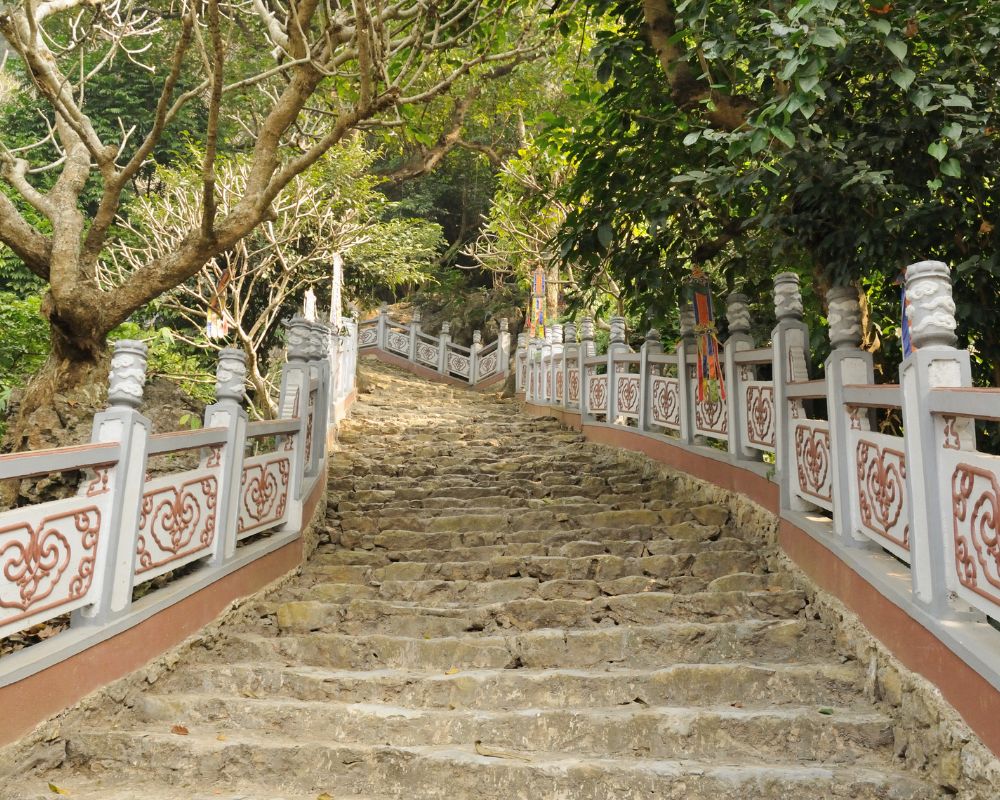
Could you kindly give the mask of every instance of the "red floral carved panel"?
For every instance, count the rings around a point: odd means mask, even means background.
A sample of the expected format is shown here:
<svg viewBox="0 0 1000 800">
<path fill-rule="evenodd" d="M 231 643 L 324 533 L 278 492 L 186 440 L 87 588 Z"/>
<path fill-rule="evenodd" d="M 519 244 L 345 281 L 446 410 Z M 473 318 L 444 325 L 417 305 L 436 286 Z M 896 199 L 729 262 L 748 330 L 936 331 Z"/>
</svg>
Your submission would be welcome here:
<svg viewBox="0 0 1000 800">
<path fill-rule="evenodd" d="M 269 454 L 248 459 L 244 466 L 242 475 L 238 525 L 238 538 L 269 528 L 283 521 L 287 506 L 289 485 L 290 461 L 288 457 Z"/>
<path fill-rule="evenodd" d="M 136 574 L 140 575 L 160 567 L 210 549 L 215 537 L 218 487 L 216 476 L 202 474 L 174 484 L 162 485 L 145 492 L 142 500 L 136 555 Z"/>
<path fill-rule="evenodd" d="M 652 400 L 651 415 L 655 423 L 668 428 L 678 429 L 680 424 L 679 389 L 679 383 L 676 378 L 654 377 L 652 381 Z"/>
<path fill-rule="evenodd" d="M 956 572 L 961 585 L 993 604 L 992 613 L 1000 604 L 1000 541 L 998 537 L 1000 485 L 994 472 L 964 463 L 959 463 L 952 475 L 953 527 Z"/>
<path fill-rule="evenodd" d="M 877 539 L 883 539 L 909 552 L 909 518 L 906 491 L 906 465 L 905 454 L 899 449 L 880 446 L 875 442 L 860 438 L 856 447 L 856 476 L 860 521 L 865 531 Z"/>
<path fill-rule="evenodd" d="M 746 407 L 746 431 L 748 444 L 764 448 L 775 448 L 775 437 L 774 418 L 775 410 L 773 386 L 748 385 L 745 393 Z"/>
<path fill-rule="evenodd" d="M 588 381 L 588 408 L 591 413 L 607 412 L 608 390 L 607 386 L 608 380 L 608 375 L 591 375 Z"/>
<path fill-rule="evenodd" d="M 617 375 L 616 411 L 621 414 L 638 415 L 640 406 L 640 384 L 639 375 Z"/>
<path fill-rule="evenodd" d="M 795 443 L 796 465 L 799 490 L 800 494 L 828 504 L 832 501 L 830 450 L 830 435 L 827 429 L 801 424 L 796 426 L 794 439 Z"/>
</svg>

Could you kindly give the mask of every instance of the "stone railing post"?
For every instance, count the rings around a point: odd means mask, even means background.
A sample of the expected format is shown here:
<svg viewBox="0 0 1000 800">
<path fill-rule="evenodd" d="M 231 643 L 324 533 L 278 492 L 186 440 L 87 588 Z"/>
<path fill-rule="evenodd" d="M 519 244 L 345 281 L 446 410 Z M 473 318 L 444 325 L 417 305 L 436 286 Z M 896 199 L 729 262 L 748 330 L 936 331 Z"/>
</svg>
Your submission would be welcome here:
<svg viewBox="0 0 1000 800">
<path fill-rule="evenodd" d="M 412 320 L 409 326 L 409 361 L 417 363 L 416 348 L 417 348 L 418 336 L 421 330 L 421 313 L 420 309 L 415 309 L 413 313 Z"/>
<path fill-rule="evenodd" d="M 570 406 L 570 379 L 568 361 L 572 358 L 576 359 L 579 367 L 579 347 L 577 343 L 577 328 L 575 323 L 569 322 L 563 326 L 563 356 L 561 366 L 563 392 L 562 397 L 562 407 L 567 410 Z"/>
<path fill-rule="evenodd" d="M 550 373 L 550 382 L 549 403 L 554 405 L 557 401 L 556 395 L 557 381 L 558 374 L 562 369 L 562 362 L 561 357 L 564 351 L 564 327 L 560 324 L 552 324 L 552 333 L 551 358 L 549 367 Z"/>
<path fill-rule="evenodd" d="M 215 403 L 206 408 L 204 418 L 205 427 L 225 427 L 228 431 L 217 469 L 218 497 L 216 512 L 216 538 L 211 563 L 216 566 L 232 558 L 236 549 L 241 486 L 247 426 L 247 413 L 244 407 L 246 376 L 246 354 L 240 349 L 226 348 L 219 352 L 216 373 Z"/>
<path fill-rule="evenodd" d="M 688 360 L 695 357 L 697 352 L 694 335 L 695 323 L 694 311 L 690 304 L 685 304 L 680 311 L 680 328 L 681 338 L 676 348 L 678 360 L 677 369 L 678 378 L 679 434 L 680 441 L 686 444 L 693 444 L 695 440 L 694 382 Z"/>
<path fill-rule="evenodd" d="M 500 327 L 497 347 L 498 369 L 502 370 L 502 374 L 506 377 L 510 373 L 511 341 L 511 335 L 509 329 L 509 320 L 505 318 L 500 320 Z"/>
<path fill-rule="evenodd" d="M 580 383 L 580 402 L 581 421 L 592 420 L 593 418 L 588 411 L 589 385 L 589 371 L 584 362 L 585 359 L 596 355 L 596 350 L 594 340 L 594 318 L 586 315 L 581 322 L 581 340 L 579 348 Z"/>
<path fill-rule="evenodd" d="M 654 328 L 650 328 L 640 349 L 640 401 L 638 423 L 639 432 L 647 432 L 650 427 L 649 421 L 652 398 L 652 367 L 649 360 L 649 356 L 663 353 L 662 339 L 659 331 Z"/>
<path fill-rule="evenodd" d="M 479 365 L 479 353 L 482 349 L 482 332 L 476 329 L 473 333 L 473 341 L 470 348 L 469 367 L 469 373 L 468 380 L 471 385 L 475 385 L 478 381 Z"/>
<path fill-rule="evenodd" d="M 325 458 L 328 446 L 331 442 L 330 419 L 330 407 L 336 366 L 330 358 L 331 347 L 330 343 L 331 333 L 329 326 L 317 321 L 313 326 L 315 368 L 319 379 L 317 393 L 314 424 L 314 442 L 311 453 L 312 461 L 311 469 L 314 473 L 318 471 Z"/>
<path fill-rule="evenodd" d="M 940 388 L 972 386 L 970 358 L 967 351 L 957 349 L 956 323 L 950 271 L 946 263 L 927 261 L 910 265 L 906 271 L 907 312 L 913 352 L 900 366 L 906 459 L 906 486 L 912 509 L 910 540 L 913 593 L 919 603 L 936 614 L 947 617 L 955 612 L 949 606 L 946 570 L 955 566 L 946 562 L 943 536 L 951 534 L 951 480 L 941 472 L 939 450 L 947 439 L 943 421 L 929 412 L 930 391 Z M 952 421 L 960 449 L 975 449 L 975 435 L 972 420 L 956 418 Z"/>
<path fill-rule="evenodd" d="M 610 335 L 607 356 L 607 385 L 608 391 L 607 410 L 607 420 L 608 424 L 614 424 L 618 416 L 617 401 L 618 393 L 617 384 L 619 369 L 627 371 L 628 365 L 615 366 L 615 357 L 628 353 L 628 347 L 626 341 L 626 322 L 623 316 L 613 316 L 610 321 Z"/>
<path fill-rule="evenodd" d="M 849 450 L 849 423 L 847 410 L 844 405 L 844 386 L 854 384 L 874 384 L 872 355 L 860 349 L 862 333 L 858 290 L 851 286 L 835 286 L 827 292 L 829 333 L 832 351 L 825 363 L 825 377 L 827 385 L 827 403 L 831 445 L 832 493 L 834 525 L 843 543 L 848 546 L 857 546 L 865 540 L 855 534 L 852 523 L 852 503 L 850 485 L 856 478 L 855 457 Z"/>
<path fill-rule="evenodd" d="M 107 525 L 101 529 L 107 532 L 107 541 L 99 543 L 94 572 L 100 582 L 98 598 L 94 605 L 72 613 L 72 626 L 103 625 L 124 613 L 131 605 L 137 536 L 144 490 L 150 421 L 138 411 L 142 403 L 146 377 L 147 347 L 142 341 L 121 340 L 115 343 L 109 379 L 108 408 L 95 415 L 91 439 L 93 443 L 118 442 L 120 447 L 119 461 L 110 479 L 112 498 Z"/>
<path fill-rule="evenodd" d="M 377 347 L 384 351 L 387 349 L 386 342 L 389 318 L 388 313 L 388 306 L 384 303 L 380 305 L 377 323 Z"/>
<path fill-rule="evenodd" d="M 542 341 L 541 360 L 539 373 L 541 385 L 539 395 L 542 402 L 548 404 L 551 400 L 552 387 L 551 382 L 552 375 L 551 371 L 552 355 L 553 334 L 552 325 L 546 325 L 544 333 L 544 337 Z"/>
<path fill-rule="evenodd" d="M 799 285 L 799 275 L 785 271 L 774 278 L 774 298 L 777 324 L 772 333 L 773 355 L 773 379 L 775 398 L 775 411 L 776 477 L 779 483 L 781 507 L 803 510 L 808 507 L 796 497 L 792 489 L 796 476 L 794 440 L 790 433 L 790 411 L 786 388 L 789 383 L 808 381 L 809 331 L 803 320 L 803 308 Z"/>
<path fill-rule="evenodd" d="M 438 371 L 442 374 L 448 374 L 448 346 L 451 341 L 451 336 L 450 332 L 451 322 L 443 322 L 440 330 L 439 339 Z"/>
<path fill-rule="evenodd" d="M 725 373 L 729 425 L 728 430 L 728 450 L 730 454 L 749 460 L 760 460 L 758 451 L 742 446 L 742 432 L 746 429 L 748 412 L 743 377 L 743 373 L 736 361 L 737 352 L 753 349 L 754 343 L 751 333 L 751 320 L 747 297 L 743 294 L 733 293 L 727 299 L 727 318 L 729 334 L 724 347 Z M 748 367 L 749 374 L 752 374 L 753 367 Z"/>
<path fill-rule="evenodd" d="M 298 417 L 299 427 L 291 460 L 288 495 L 288 515 L 282 530 L 300 531 L 302 526 L 304 480 L 307 466 L 305 455 L 308 424 L 308 397 L 311 378 L 309 363 L 311 352 L 308 321 L 297 315 L 286 323 L 286 363 L 283 367 L 279 406 L 281 418 Z"/>
<path fill-rule="evenodd" d="M 528 334 L 524 332 L 518 334 L 517 347 L 515 354 L 515 391 L 527 393 L 528 373 L 531 364 L 528 361 Z"/>
</svg>

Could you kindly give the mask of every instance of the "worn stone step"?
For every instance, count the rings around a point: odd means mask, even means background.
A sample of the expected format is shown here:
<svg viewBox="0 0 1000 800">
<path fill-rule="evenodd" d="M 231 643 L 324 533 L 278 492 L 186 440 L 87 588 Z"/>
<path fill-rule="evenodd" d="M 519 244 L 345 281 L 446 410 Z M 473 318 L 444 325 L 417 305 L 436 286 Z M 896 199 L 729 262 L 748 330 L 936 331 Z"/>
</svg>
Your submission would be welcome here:
<svg viewBox="0 0 1000 800">
<path fill-rule="evenodd" d="M 0 800 L 54 800 L 57 796 L 47 784 L 52 783 L 74 800 L 313 800 L 325 793 L 336 800 L 377 800 L 372 796 L 348 795 L 338 792 L 334 794 L 335 787 L 329 787 L 329 791 L 320 789 L 292 793 L 267 787 L 263 782 L 249 784 L 245 777 L 240 781 L 205 783 L 196 786 L 162 781 L 150 783 L 140 775 L 128 775 L 124 779 L 118 771 L 100 777 L 84 777 L 80 772 L 67 772 L 66 777 L 56 774 L 0 788 Z"/>
<path fill-rule="evenodd" d="M 261 611 L 274 613 L 279 629 L 289 632 L 336 630 L 343 633 L 377 632 L 410 635 L 443 636 L 472 631 L 506 629 L 529 630 L 543 628 L 587 628 L 626 624 L 650 625 L 667 621 L 732 620 L 749 617 L 791 617 L 800 612 L 806 604 L 805 593 L 795 590 L 776 589 L 762 592 L 694 592 L 687 594 L 652 592 L 602 597 L 591 600 L 554 600 L 530 599 L 461 608 L 441 608 L 374 599 L 359 599 L 344 603 L 301 601 L 261 605 Z"/>
<path fill-rule="evenodd" d="M 649 706 L 643 701 L 622 706 L 569 709 L 526 708 L 515 711 L 415 709 L 389 704 L 360 704 L 282 699 L 251 699 L 235 696 L 173 693 L 141 696 L 136 707 L 140 722 L 153 730 L 168 730 L 174 723 L 199 732 L 259 731 L 280 734 L 287 730 L 289 718 L 295 720 L 297 730 L 306 735 L 322 733 L 327 741 L 375 745 L 391 741 L 396 746 L 469 745 L 481 740 L 495 747 L 526 752 L 547 751 L 593 756 L 615 756 L 651 758 L 724 759 L 728 762 L 815 762 L 827 764 L 886 761 L 885 748 L 892 743 L 892 721 L 877 712 L 828 707 L 788 707 L 781 709 L 747 709 L 738 705 L 703 708 Z"/>
<path fill-rule="evenodd" d="M 864 678 L 855 665 L 767 664 L 688 664 L 650 670 L 607 668 L 603 671 L 558 668 L 444 669 L 433 672 L 409 669 L 342 670 L 259 662 L 197 665 L 172 677 L 158 692 L 167 696 L 186 693 L 239 696 L 252 699 L 283 698 L 312 701 L 401 705 L 411 708 L 510 710 L 533 708 L 568 709 L 627 705 L 713 707 L 724 706 L 772 710 L 795 706 L 838 707 L 871 710 L 868 704 L 859 699 L 858 687 Z"/>
<path fill-rule="evenodd" d="M 442 671 L 452 668 L 502 668 L 514 665 L 530 668 L 579 668 L 621 666 L 656 668 L 678 663 L 713 663 L 757 659 L 778 662 L 796 661 L 809 666 L 833 659 L 832 646 L 819 626 L 798 619 L 775 621 L 748 621 L 721 623 L 673 623 L 655 626 L 635 626 L 563 631 L 541 630 L 500 634 L 468 634 L 440 637 L 406 636 L 366 633 L 359 635 L 324 633 L 274 636 L 252 631 L 231 633 L 223 656 L 237 660 L 310 665 L 348 669 L 376 669 L 388 667 L 408 667 Z"/>
<path fill-rule="evenodd" d="M 544 556 L 578 557 L 607 554 L 632 558 L 650 555 L 681 555 L 712 551 L 753 550 L 752 546 L 744 540 L 726 537 L 696 544 L 684 539 L 634 539 L 605 536 L 598 530 L 547 533 L 521 532 L 503 535 L 497 544 L 455 545 L 444 548 L 394 549 L 346 549 L 341 546 L 325 547 L 316 552 L 305 569 L 312 570 L 329 565 L 354 565 L 383 566 L 392 562 L 431 562 L 486 561 L 496 557 Z M 452 534 L 457 542 L 462 542 L 462 535 Z M 525 541 L 531 538 L 545 539 L 541 541 Z M 369 544 L 374 548 L 374 538 Z"/>
<path fill-rule="evenodd" d="M 826 767 L 776 764 L 764 766 L 757 764 L 724 765 L 708 762 L 624 758 L 600 759 L 550 753 L 502 753 L 483 742 L 477 754 L 476 745 L 407 747 L 331 744 L 302 736 L 277 737 L 240 731 L 222 741 L 215 735 L 175 735 L 151 731 L 91 731 L 79 733 L 69 742 L 72 761 L 107 770 L 132 769 L 150 778 L 174 779 L 181 768 L 190 783 L 243 779 L 251 767 L 265 764 L 272 773 L 281 775 L 281 789 L 308 790 L 333 782 L 343 792 L 399 796 L 508 798 L 515 797 L 572 797 L 576 800 L 647 800 L 651 797 L 672 800 L 742 800 L 747 797 L 876 800 L 930 800 L 939 796 L 930 787 L 904 774 L 853 766 Z"/>
<path fill-rule="evenodd" d="M 487 561 L 462 561 L 430 562 L 398 561 L 379 567 L 334 566 L 323 571 L 324 577 L 340 582 L 365 582 L 443 580 L 452 581 L 480 581 L 518 577 L 536 578 L 541 581 L 562 580 L 609 580 L 637 576 L 661 579 L 690 576 L 708 581 L 731 573 L 762 571 L 764 567 L 756 555 L 747 551 L 709 551 L 696 554 L 656 555 L 632 558 L 603 554 L 574 558 L 559 556 L 497 556 Z"/>
</svg>

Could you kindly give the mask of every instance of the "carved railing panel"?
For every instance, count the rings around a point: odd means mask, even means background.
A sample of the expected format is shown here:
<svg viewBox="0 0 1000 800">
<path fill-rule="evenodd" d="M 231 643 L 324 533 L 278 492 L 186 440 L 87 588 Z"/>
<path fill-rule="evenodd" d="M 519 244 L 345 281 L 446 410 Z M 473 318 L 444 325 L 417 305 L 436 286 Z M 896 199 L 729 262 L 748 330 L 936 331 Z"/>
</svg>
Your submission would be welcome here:
<svg viewBox="0 0 1000 800">
<path fill-rule="evenodd" d="M 480 357 L 478 364 L 478 374 L 480 379 L 491 377 L 498 371 L 498 358 L 496 352 Z"/>
<path fill-rule="evenodd" d="M 579 407 L 580 395 L 580 371 L 578 361 L 574 359 L 568 363 L 567 372 L 567 377 L 568 405 L 575 407 Z"/>
<path fill-rule="evenodd" d="M 447 356 L 447 367 L 449 372 L 464 378 L 468 378 L 470 374 L 470 357 L 450 350 Z"/>
<path fill-rule="evenodd" d="M 943 474 L 950 479 L 950 502 L 945 504 L 945 539 L 948 562 L 949 587 L 963 600 L 994 618 L 1000 617 L 1000 458 L 971 451 L 946 448 L 941 450 Z"/>
<path fill-rule="evenodd" d="M 641 396 L 640 387 L 640 376 L 636 374 L 617 374 L 616 379 L 616 412 L 620 415 L 632 418 L 637 418 L 639 413 Z"/>
<path fill-rule="evenodd" d="M 680 397 L 679 380 L 676 378 L 653 376 L 652 381 L 651 404 L 651 418 L 655 424 L 673 430 L 680 430 Z"/>
<path fill-rule="evenodd" d="M 92 603 L 99 590 L 94 583 L 99 548 L 103 546 L 108 517 L 112 468 L 101 468 L 80 496 L 11 510 L 0 515 L 0 638 Z"/>
<path fill-rule="evenodd" d="M 371 347 L 376 345 L 378 340 L 378 331 L 376 327 L 365 327 L 359 333 L 358 344 L 359 348 Z"/>
<path fill-rule="evenodd" d="M 288 506 L 291 463 L 291 452 L 282 451 L 255 456 L 245 460 L 241 480 L 237 538 L 243 538 L 279 525 L 285 521 Z"/>
<path fill-rule="evenodd" d="M 389 330 L 386 336 L 386 346 L 388 350 L 404 356 L 408 356 L 410 351 L 410 339 L 409 334 L 395 330 Z"/>
<path fill-rule="evenodd" d="M 774 388 L 771 382 L 752 381 L 742 385 L 745 416 L 745 424 L 740 432 L 743 446 L 769 452 L 775 452 L 775 407 Z"/>
<path fill-rule="evenodd" d="M 852 513 L 855 530 L 876 542 L 907 563 L 910 559 L 910 501 L 907 493 L 905 445 L 902 438 L 855 428 L 848 432 L 848 452 L 852 457 L 851 484 Z"/>
<path fill-rule="evenodd" d="M 832 511 L 832 488 L 833 470 L 830 457 L 830 436 L 828 423 L 824 420 L 802 419 L 792 419 L 792 428 L 796 462 L 795 483 L 797 494 L 803 499 L 822 508 Z"/>
<path fill-rule="evenodd" d="M 439 356 L 439 347 L 423 341 L 418 341 L 416 347 L 416 356 L 418 361 L 430 367 L 437 368 Z"/>
<path fill-rule="evenodd" d="M 588 413 L 593 414 L 606 413 L 608 409 L 608 375 L 589 375 L 587 383 L 588 392 L 587 403 L 587 409 Z"/>
<path fill-rule="evenodd" d="M 168 475 L 148 481 L 143 494 L 135 559 L 136 582 L 146 581 L 211 553 L 217 531 L 218 482 L 212 467 Z M 218 456 L 213 453 L 209 463 Z"/>
<path fill-rule="evenodd" d="M 703 397 L 699 400 L 696 380 L 692 380 L 690 397 L 694 413 L 695 430 L 697 434 L 728 441 L 728 405 L 725 399 L 718 393 L 705 392 Z"/>
</svg>

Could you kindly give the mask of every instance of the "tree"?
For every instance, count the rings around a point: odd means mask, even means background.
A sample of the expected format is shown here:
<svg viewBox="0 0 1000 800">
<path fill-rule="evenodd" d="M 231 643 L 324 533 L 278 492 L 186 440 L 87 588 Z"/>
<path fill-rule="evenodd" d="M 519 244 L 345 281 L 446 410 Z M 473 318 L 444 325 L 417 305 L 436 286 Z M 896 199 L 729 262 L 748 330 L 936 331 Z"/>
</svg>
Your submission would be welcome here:
<svg viewBox="0 0 1000 800">
<path fill-rule="evenodd" d="M 534 57 L 540 52 L 539 19 L 533 4 L 515 0 L 452 0 L 442 3 L 406 0 L 371 5 L 365 0 L 335 7 L 308 0 L 287 6 L 268 0 L 240 3 L 224 0 L 149 5 L 127 0 L 95 5 L 87 0 L 45 0 L 7 6 L 0 14 L 0 30 L 18 59 L 14 63 L 42 105 L 50 130 L 38 147 L 0 149 L 0 171 L 6 190 L 0 193 L 0 238 L 49 288 L 43 308 L 52 328 L 52 358 L 28 391 L 33 394 L 25 408 L 43 403 L 54 390 L 64 391 L 93 378 L 104 352 L 105 334 L 143 305 L 195 275 L 209 260 L 230 249 L 272 213 L 272 205 L 287 185 L 354 129 L 376 123 L 384 113 L 425 104 L 492 69 Z M 190 134 L 205 152 L 200 169 L 201 215 L 171 249 L 133 271 L 127 280 L 105 288 L 97 279 L 125 197 L 150 157 L 186 108 L 200 103 L 203 109 L 204 128 Z M 123 61 L 163 75 L 156 99 L 144 117 L 127 120 L 87 102 L 87 85 L 112 66 Z M 246 149 L 251 163 L 243 195 L 221 207 L 216 163 L 221 147 Z M 92 216 L 81 209 L 81 195 L 93 182 L 98 200 Z M 152 52 L 168 54 L 159 65 L 143 60 Z M 111 120 L 121 127 L 117 137 L 104 134 Z M 56 160 L 44 159 L 54 148 Z"/>
<path fill-rule="evenodd" d="M 276 389 L 266 354 L 278 342 L 281 318 L 293 314 L 307 288 L 329 285 L 334 258 L 353 258 L 354 251 L 364 248 L 364 272 L 358 277 L 350 270 L 349 294 L 360 288 L 358 278 L 387 286 L 424 281 L 441 242 L 438 226 L 423 221 L 382 219 L 388 202 L 374 189 L 378 179 L 364 175 L 374 158 L 357 137 L 333 148 L 314 165 L 295 177 L 273 201 L 271 218 L 211 260 L 197 274 L 160 298 L 159 305 L 190 326 L 176 334 L 197 348 L 214 350 L 233 345 L 246 352 L 252 407 L 258 416 L 270 418 L 276 413 Z M 203 214 L 199 167 L 204 155 L 194 150 L 188 163 L 177 168 L 160 168 L 156 177 L 163 191 L 133 201 L 125 234 L 115 242 L 98 278 L 106 292 L 125 282 L 146 264 L 175 249 Z M 216 176 L 220 213 L 227 214 L 245 193 L 253 163 L 246 154 L 217 159 Z M 205 337 L 208 317 L 219 316 L 229 328 L 229 335 L 216 340 Z"/>
<path fill-rule="evenodd" d="M 885 5 L 829 0 L 771 2 L 645 0 L 641 8 L 629 3 L 595 3 L 616 20 L 598 35 L 599 74 L 608 85 L 592 116 L 573 138 L 572 157 L 578 169 L 567 198 L 580 201 L 580 211 L 569 219 L 562 239 L 567 255 L 593 265 L 608 258 L 628 291 L 661 308 L 693 263 L 707 268 L 730 286 L 759 287 L 778 264 L 808 273 L 821 298 L 831 283 L 860 282 L 875 291 L 880 315 L 898 317 L 898 293 L 891 285 L 904 265 L 932 256 L 959 266 L 957 294 L 963 334 L 992 363 L 1000 365 L 1000 337 L 984 317 L 997 307 L 998 241 L 997 236 L 998 92 L 1000 9 L 984 0 Z"/>
</svg>

